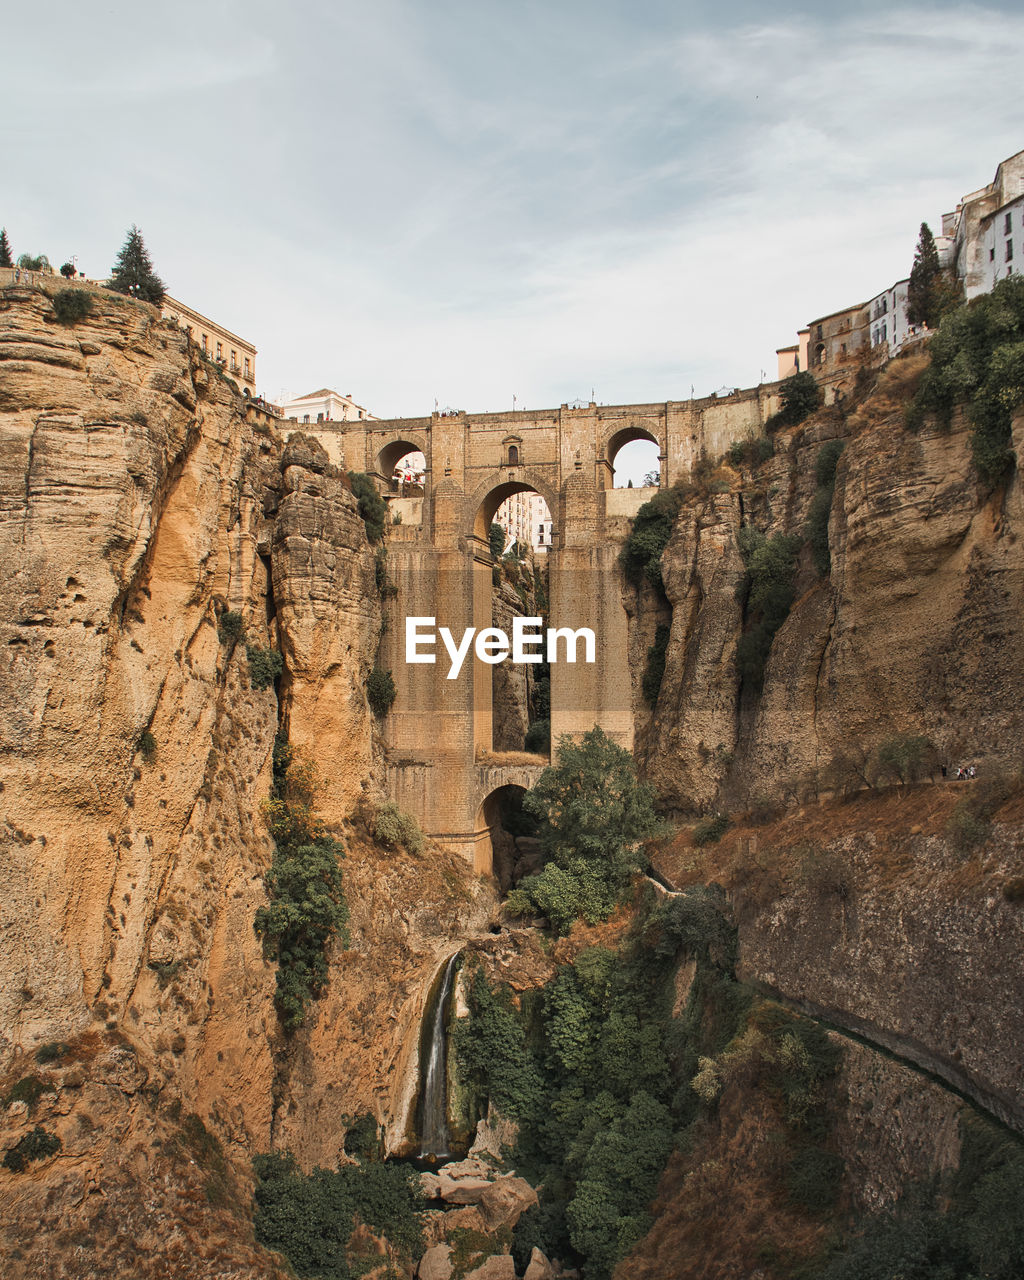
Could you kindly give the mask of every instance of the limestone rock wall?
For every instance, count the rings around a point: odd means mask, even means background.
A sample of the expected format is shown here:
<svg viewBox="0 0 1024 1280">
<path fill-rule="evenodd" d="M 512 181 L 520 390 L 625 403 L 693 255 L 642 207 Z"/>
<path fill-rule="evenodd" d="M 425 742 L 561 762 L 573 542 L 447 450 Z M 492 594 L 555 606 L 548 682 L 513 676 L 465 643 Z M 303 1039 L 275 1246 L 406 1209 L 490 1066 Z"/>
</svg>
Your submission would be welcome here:
<svg viewBox="0 0 1024 1280">
<path fill-rule="evenodd" d="M 742 807 L 758 796 L 796 801 L 829 789 L 837 757 L 870 751 L 897 732 L 930 736 L 948 766 L 975 761 L 987 770 L 1019 767 L 1024 726 L 1022 607 L 1024 603 L 1024 498 L 1018 473 L 991 495 L 980 489 L 971 470 L 969 432 L 961 421 L 948 434 L 930 427 L 913 436 L 902 428 L 902 400 L 886 395 L 884 385 L 859 413 L 845 419 L 837 409 L 776 438 L 777 456 L 755 473 L 737 476 L 728 493 L 696 494 L 683 508 L 661 563 L 673 614 L 664 684 L 645 744 L 645 768 L 670 807 L 686 812 Z M 805 548 L 798 563 L 795 603 L 773 642 L 760 695 L 741 684 L 735 650 L 744 623 L 736 592 L 744 571 L 736 538 L 741 524 L 752 523 L 767 533 L 802 533 L 815 486 L 813 464 L 824 440 L 844 437 L 830 524 L 831 574 L 820 579 Z M 1024 417 L 1014 424 L 1018 449 L 1024 442 Z"/>
</svg>

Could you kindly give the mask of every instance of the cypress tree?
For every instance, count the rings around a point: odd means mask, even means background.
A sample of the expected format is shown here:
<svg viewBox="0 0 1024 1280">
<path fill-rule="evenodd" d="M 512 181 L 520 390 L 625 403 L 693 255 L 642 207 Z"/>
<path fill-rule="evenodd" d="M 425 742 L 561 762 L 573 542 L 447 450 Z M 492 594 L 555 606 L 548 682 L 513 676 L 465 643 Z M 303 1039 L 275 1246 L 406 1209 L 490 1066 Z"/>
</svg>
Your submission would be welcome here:
<svg viewBox="0 0 1024 1280">
<path fill-rule="evenodd" d="M 0 229 L 0 267 L 14 267 L 11 250 L 5 227 Z"/>
<path fill-rule="evenodd" d="M 909 322 L 913 325 L 923 324 L 930 328 L 936 328 L 940 319 L 941 295 L 941 269 L 933 235 L 927 223 L 922 223 L 908 285 L 907 314 Z"/>
<path fill-rule="evenodd" d="M 109 289 L 159 305 L 165 294 L 164 284 L 156 274 L 151 260 L 138 227 L 133 224 L 127 235 L 112 271 Z"/>
</svg>

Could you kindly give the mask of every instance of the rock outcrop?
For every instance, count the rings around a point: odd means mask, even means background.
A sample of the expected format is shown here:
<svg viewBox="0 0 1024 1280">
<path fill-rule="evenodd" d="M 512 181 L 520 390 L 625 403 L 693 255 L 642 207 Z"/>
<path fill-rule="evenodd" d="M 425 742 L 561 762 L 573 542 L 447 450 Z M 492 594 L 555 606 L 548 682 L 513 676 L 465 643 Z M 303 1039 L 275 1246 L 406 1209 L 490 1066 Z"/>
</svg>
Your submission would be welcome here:
<svg viewBox="0 0 1024 1280">
<path fill-rule="evenodd" d="M 685 812 L 743 807 L 759 796 L 795 801 L 831 790 L 851 758 L 865 758 L 884 740 L 902 732 L 931 738 L 942 764 L 983 763 L 986 770 L 1020 766 L 1024 703 L 1019 673 L 1024 662 L 1024 631 L 1019 625 L 1024 599 L 1024 494 L 1018 472 L 992 494 L 980 488 L 972 469 L 968 427 L 959 419 L 948 433 L 933 425 L 911 435 L 903 426 L 903 409 L 921 360 L 890 364 L 875 394 L 847 418 L 836 409 L 776 437 L 776 457 L 735 481 L 729 492 L 695 493 L 684 505 L 661 563 L 673 615 L 662 691 L 643 749 L 647 772 L 670 807 Z M 819 578 L 806 548 L 798 562 L 793 606 L 773 641 L 760 692 L 742 679 L 735 652 L 745 620 L 738 592 L 745 570 L 738 544 L 740 526 L 750 524 L 767 534 L 802 534 L 815 487 L 815 460 L 824 441 L 843 438 L 829 528 L 831 572 Z M 1018 455 L 1024 445 L 1024 416 L 1013 427 Z"/>
</svg>

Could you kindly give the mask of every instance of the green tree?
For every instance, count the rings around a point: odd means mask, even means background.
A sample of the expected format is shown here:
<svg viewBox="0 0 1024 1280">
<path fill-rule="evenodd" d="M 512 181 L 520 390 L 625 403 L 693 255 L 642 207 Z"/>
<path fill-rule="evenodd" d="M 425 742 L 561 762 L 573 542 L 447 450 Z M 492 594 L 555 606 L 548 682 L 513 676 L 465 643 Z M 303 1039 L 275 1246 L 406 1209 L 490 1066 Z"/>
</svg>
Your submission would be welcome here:
<svg viewBox="0 0 1024 1280">
<path fill-rule="evenodd" d="M 908 285 L 907 304 L 907 319 L 913 325 L 925 325 L 930 328 L 937 327 L 939 317 L 936 313 L 937 289 L 941 276 L 940 262 L 932 233 L 927 223 L 922 222 Z"/>
<path fill-rule="evenodd" d="M 44 272 L 50 270 L 50 262 L 45 254 L 34 256 L 27 254 L 21 254 L 17 261 L 17 266 L 23 270 Z"/>
<path fill-rule="evenodd" d="M 982 482 L 993 487 L 1014 463 L 1011 426 L 1013 415 L 1024 401 L 1024 277 L 1015 274 L 997 283 L 992 291 L 946 315 L 929 346 L 931 361 L 906 416 L 908 428 L 918 430 L 927 415 L 934 415 L 941 427 L 950 427 L 955 406 L 964 404 L 971 427 L 972 460 Z"/>
<path fill-rule="evenodd" d="M 822 404 L 822 393 L 813 375 L 808 371 L 801 371 L 791 375 L 780 383 L 781 410 L 775 417 L 775 424 L 781 426 L 796 425 L 803 421 Z"/>
<path fill-rule="evenodd" d="M 613 883 L 623 886 L 645 861 L 638 848 L 639 842 L 654 833 L 660 826 L 654 807 L 654 789 L 638 781 L 633 756 L 596 726 L 577 741 L 564 736 L 557 745 L 554 764 L 548 767 L 524 799 L 524 808 L 538 818 L 541 847 L 547 859 L 564 868 L 577 859 L 598 866 Z"/>
<path fill-rule="evenodd" d="M 0 267 L 14 267 L 11 249 L 5 227 L 0 229 Z"/>
<path fill-rule="evenodd" d="M 488 537 L 492 557 L 497 560 L 502 558 L 506 540 L 506 533 L 503 527 L 496 522 L 492 522 L 489 528 Z"/>
<path fill-rule="evenodd" d="M 156 274 L 151 260 L 138 227 L 134 223 L 128 233 L 112 271 L 109 287 L 114 291 L 158 305 L 163 301 L 165 290 L 163 282 Z"/>
</svg>

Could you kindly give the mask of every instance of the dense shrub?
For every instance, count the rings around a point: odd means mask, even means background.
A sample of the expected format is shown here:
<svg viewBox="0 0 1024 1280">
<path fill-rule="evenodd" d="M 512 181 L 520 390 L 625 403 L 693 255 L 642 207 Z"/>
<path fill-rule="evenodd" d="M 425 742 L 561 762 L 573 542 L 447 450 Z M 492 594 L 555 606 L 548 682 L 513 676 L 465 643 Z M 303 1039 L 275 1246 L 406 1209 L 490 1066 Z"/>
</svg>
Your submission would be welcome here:
<svg viewBox="0 0 1024 1280">
<path fill-rule="evenodd" d="M 415 819 L 409 814 L 401 810 L 395 804 L 388 802 L 376 811 L 373 822 L 373 833 L 378 842 L 391 849 L 403 848 L 412 855 L 417 856 L 422 853 L 425 846 L 424 836 Z"/>
<path fill-rule="evenodd" d="M 738 591 L 745 609 L 746 626 L 737 646 L 737 665 L 742 678 L 756 689 L 760 689 L 767 660 L 775 634 L 787 617 L 794 598 L 795 559 L 801 540 L 795 536 L 776 533 L 770 540 L 750 525 L 740 529 L 739 541 L 740 549 L 747 571 Z"/>
<path fill-rule="evenodd" d="M 488 534 L 488 541 L 492 557 L 496 560 L 500 560 L 502 557 L 507 537 L 505 529 L 499 523 L 493 522 L 489 525 Z"/>
<path fill-rule="evenodd" d="M 946 316 L 928 349 L 932 358 L 906 416 L 909 428 L 917 429 L 927 414 L 935 415 L 940 424 L 949 427 L 955 406 L 965 405 L 971 428 L 972 459 L 980 479 L 989 486 L 996 484 L 1015 460 L 1011 446 L 1011 419 L 1024 399 L 1024 278 L 1015 274 L 997 283 L 994 289 Z"/>
<path fill-rule="evenodd" d="M 363 1271 L 347 1259 L 349 1241 L 357 1218 L 377 1234 L 386 1238 L 404 1257 L 411 1258 L 423 1248 L 417 1212 L 423 1203 L 415 1171 L 405 1164 L 376 1162 L 347 1165 L 333 1172 L 317 1168 L 308 1177 L 300 1172 L 290 1154 L 257 1156 L 252 1163 L 256 1176 L 254 1227 L 257 1241 L 284 1254 L 297 1275 L 332 1280 L 352 1280 Z"/>
<path fill-rule="evenodd" d="M 832 1209 L 837 1199 L 845 1166 L 841 1157 L 820 1147 L 808 1146 L 797 1150 L 790 1163 L 786 1178 L 788 1196 L 793 1204 L 811 1213 L 820 1215 Z"/>
<path fill-rule="evenodd" d="M 57 320 L 61 324 L 69 327 L 84 319 L 91 313 L 92 305 L 92 296 L 89 292 L 79 289 L 64 289 L 54 295 L 52 301 Z"/>
<path fill-rule="evenodd" d="M 374 668 L 369 674 L 366 685 L 368 701 L 372 712 L 379 719 L 387 715 L 397 695 L 397 691 L 391 671 L 380 668 Z"/>
<path fill-rule="evenodd" d="M 340 861 L 345 855 L 341 843 L 324 832 L 313 805 L 319 782 L 315 764 L 297 760 L 286 744 L 275 744 L 275 793 L 262 808 L 275 842 L 274 857 L 264 879 L 270 904 L 257 909 L 253 929 L 262 938 L 265 957 L 277 962 L 275 1002 L 285 1030 L 291 1032 L 304 1023 L 308 1002 L 320 994 L 328 979 L 327 946 L 336 935 L 348 944 L 348 908 L 343 894 Z"/>
<path fill-rule="evenodd" d="M 247 645 L 246 650 L 251 687 L 259 691 L 272 686 L 284 669 L 284 657 L 278 650 L 266 649 L 252 645 Z"/>
<path fill-rule="evenodd" d="M 244 619 L 241 612 L 233 610 L 227 610 L 221 614 L 218 620 L 218 636 L 221 644 L 228 645 L 243 637 L 245 629 Z"/>
<path fill-rule="evenodd" d="M 656 630 L 654 642 L 648 649 L 646 663 L 642 679 L 642 692 L 645 700 L 652 709 L 656 706 L 665 671 L 666 657 L 671 628 L 666 624 L 659 624 Z"/>
<path fill-rule="evenodd" d="M 818 453 L 815 466 L 816 490 L 811 501 L 806 526 L 806 534 L 810 543 L 815 566 L 821 576 L 826 576 L 830 571 L 831 564 L 828 537 L 828 528 L 834 494 L 836 468 L 844 447 L 843 441 L 833 440 L 823 445 Z"/>
<path fill-rule="evenodd" d="M 61 1149 L 62 1143 L 57 1135 L 49 1133 L 40 1126 L 36 1126 L 30 1133 L 22 1137 L 18 1143 L 6 1152 L 3 1162 L 4 1167 L 16 1173 L 22 1172 L 28 1163 L 48 1157 Z"/>
<path fill-rule="evenodd" d="M 678 487 L 661 491 L 638 509 L 620 557 L 620 563 L 628 580 L 638 586 L 645 578 L 657 589 L 663 592 L 664 586 L 661 574 L 660 559 L 671 535 L 675 519 L 684 501 L 684 491 Z"/>
<path fill-rule="evenodd" d="M 387 507 L 373 480 L 366 473 L 350 471 L 348 474 L 353 493 L 357 500 L 359 517 L 363 520 L 367 537 L 372 544 L 378 544 L 383 538 L 387 519 Z"/>
<path fill-rule="evenodd" d="M 731 444 L 726 456 L 731 465 L 738 467 L 744 465 L 755 468 L 759 466 L 774 456 L 775 450 L 774 440 L 767 436 L 759 436 L 754 438 L 736 441 Z"/>
<path fill-rule="evenodd" d="M 154 762 L 157 754 L 157 741 L 153 733 L 147 729 L 141 733 L 137 743 L 137 750 L 146 765 Z"/>
</svg>

